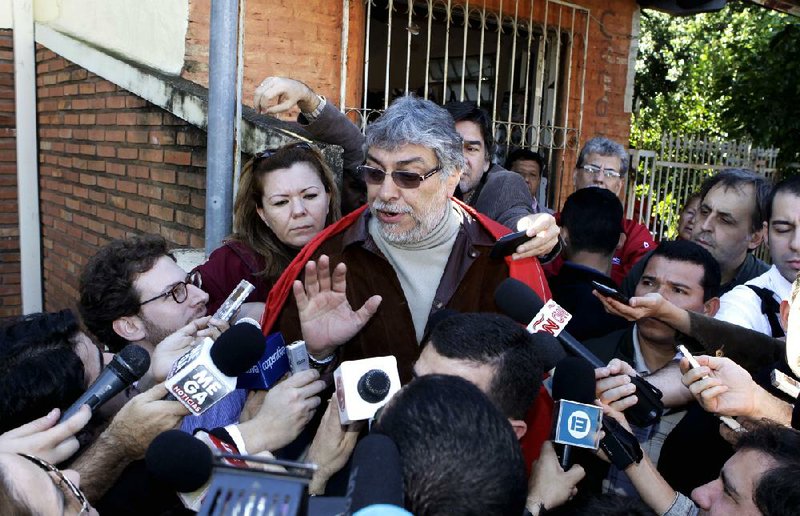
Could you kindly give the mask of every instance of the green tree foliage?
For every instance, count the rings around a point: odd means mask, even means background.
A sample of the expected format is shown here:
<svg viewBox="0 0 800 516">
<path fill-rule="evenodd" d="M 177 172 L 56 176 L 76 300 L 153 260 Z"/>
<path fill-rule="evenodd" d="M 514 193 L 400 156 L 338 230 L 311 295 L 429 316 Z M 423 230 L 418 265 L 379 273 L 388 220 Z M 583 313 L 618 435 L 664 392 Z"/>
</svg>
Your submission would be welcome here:
<svg viewBox="0 0 800 516">
<path fill-rule="evenodd" d="M 638 148 L 656 148 L 663 133 L 690 133 L 734 139 L 751 139 L 757 146 L 781 148 L 780 160 L 783 164 L 800 161 L 800 37 L 800 19 L 751 4 L 732 3 L 720 12 L 686 17 L 674 17 L 651 10 L 642 10 L 640 47 L 636 70 L 635 98 L 636 104 L 631 135 L 631 145 Z"/>
</svg>

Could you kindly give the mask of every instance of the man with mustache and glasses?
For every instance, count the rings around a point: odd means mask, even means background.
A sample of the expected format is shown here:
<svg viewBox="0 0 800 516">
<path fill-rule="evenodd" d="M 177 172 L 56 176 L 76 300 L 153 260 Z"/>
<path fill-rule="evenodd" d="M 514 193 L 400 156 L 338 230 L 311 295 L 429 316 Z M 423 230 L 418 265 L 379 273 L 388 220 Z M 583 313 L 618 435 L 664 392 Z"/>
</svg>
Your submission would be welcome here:
<svg viewBox="0 0 800 516">
<path fill-rule="evenodd" d="M 448 111 L 431 102 L 410 96 L 397 99 L 380 118 L 367 128 L 367 163 L 359 168 L 367 186 L 368 206 L 348 215 L 309 244 L 276 284 L 269 296 L 262 327 L 270 331 L 281 331 L 287 340 L 304 339 L 315 367 L 331 372 L 341 361 L 393 354 L 397 358 L 401 381 L 408 382 L 430 317 L 444 308 L 465 312 L 497 312 L 492 293 L 501 281 L 510 275 L 528 283 L 544 299 L 551 297 L 539 263 L 533 257 L 516 260 L 489 258 L 489 252 L 496 239 L 509 230 L 451 198 L 465 165 L 463 142 Z"/>
<path fill-rule="evenodd" d="M 473 102 L 449 102 L 444 106 L 455 120 L 455 127 L 462 139 L 464 160 L 456 197 L 491 219 L 512 229 L 526 230 L 530 239 L 519 246 L 514 257 L 518 259 L 539 255 L 542 264 L 552 260 L 560 249 L 555 219 L 548 213 L 538 213 L 533 210 L 533 200 L 523 178 L 491 162 L 493 144 L 491 120 L 488 113 Z M 274 115 L 298 109 L 297 123 L 316 140 L 340 146 L 343 150 L 342 201 L 342 214 L 349 213 L 364 204 L 366 197 L 366 187 L 357 167 L 366 159 L 364 141 L 360 129 L 331 103 L 300 81 L 283 77 L 267 77 L 255 91 L 254 105 L 259 112 Z"/>
</svg>

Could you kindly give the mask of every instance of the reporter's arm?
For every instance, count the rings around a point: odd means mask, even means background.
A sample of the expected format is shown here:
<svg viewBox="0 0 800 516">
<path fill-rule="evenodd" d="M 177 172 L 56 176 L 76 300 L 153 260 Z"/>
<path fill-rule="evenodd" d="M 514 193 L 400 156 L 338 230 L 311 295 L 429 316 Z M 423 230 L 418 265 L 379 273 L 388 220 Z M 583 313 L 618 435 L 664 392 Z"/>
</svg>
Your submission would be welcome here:
<svg viewBox="0 0 800 516">
<path fill-rule="evenodd" d="M 75 460 L 71 467 L 81 474 L 81 489 L 91 501 L 97 501 L 118 478 L 121 473 L 132 461 L 143 458 L 148 446 L 157 435 L 178 425 L 183 417 L 188 414 L 188 410 L 179 402 L 163 400 L 168 390 L 160 384 L 135 397 L 127 403 L 90 447 Z"/>
<path fill-rule="evenodd" d="M 676 501 L 677 493 L 663 478 L 659 473 L 646 454 L 639 463 L 634 463 L 624 470 L 644 502 L 658 514 L 666 514 Z"/>
<path fill-rule="evenodd" d="M 660 390 L 663 394 L 662 401 L 666 407 L 672 408 L 681 407 L 692 401 L 693 397 L 691 392 L 681 381 L 681 372 L 677 361 L 673 360 L 663 367 L 647 377 L 646 380 Z"/>
</svg>

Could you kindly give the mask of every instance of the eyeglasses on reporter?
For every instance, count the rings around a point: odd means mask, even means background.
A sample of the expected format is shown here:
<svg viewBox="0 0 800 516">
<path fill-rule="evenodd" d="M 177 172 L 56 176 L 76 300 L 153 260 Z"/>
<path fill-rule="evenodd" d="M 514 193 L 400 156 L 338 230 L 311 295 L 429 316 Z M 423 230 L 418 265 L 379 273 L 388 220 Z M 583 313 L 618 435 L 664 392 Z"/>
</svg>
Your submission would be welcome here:
<svg viewBox="0 0 800 516">
<path fill-rule="evenodd" d="M 599 167 L 595 165 L 587 164 L 577 168 L 586 174 L 591 176 L 595 176 L 601 173 L 607 178 L 612 179 L 617 179 L 622 177 L 622 174 L 618 171 L 604 167 Z"/>
<path fill-rule="evenodd" d="M 78 486 L 65 476 L 63 472 L 48 462 L 35 456 L 22 453 L 17 454 L 29 461 L 47 473 L 53 473 L 59 480 L 56 485 L 60 491 L 62 486 L 65 486 L 67 489 L 80 505 L 81 508 L 79 514 L 89 514 L 90 506 L 88 499 Z"/>
<path fill-rule="evenodd" d="M 192 285 L 200 289 L 202 285 L 202 279 L 198 270 L 186 275 L 186 279 L 173 285 L 166 291 L 140 303 L 140 307 L 153 301 L 171 296 L 176 303 L 180 304 L 186 301 L 188 297 L 188 285 Z"/>
<path fill-rule="evenodd" d="M 367 184 L 376 185 L 382 185 L 387 175 L 390 175 L 393 181 L 398 187 L 406 189 L 414 189 L 419 187 L 423 181 L 433 176 L 442 170 L 441 164 L 432 169 L 422 174 L 408 171 L 394 171 L 389 174 L 381 169 L 367 165 L 362 165 L 357 167 L 358 172 Z"/>
</svg>

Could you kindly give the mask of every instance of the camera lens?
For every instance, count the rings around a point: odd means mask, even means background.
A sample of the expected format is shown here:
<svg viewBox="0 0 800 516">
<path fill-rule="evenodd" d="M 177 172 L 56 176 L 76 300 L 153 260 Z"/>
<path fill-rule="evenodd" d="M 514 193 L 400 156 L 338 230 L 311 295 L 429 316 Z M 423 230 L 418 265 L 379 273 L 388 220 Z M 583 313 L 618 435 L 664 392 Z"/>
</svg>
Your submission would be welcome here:
<svg viewBox="0 0 800 516">
<path fill-rule="evenodd" d="M 357 390 L 362 399 L 369 403 L 376 403 L 385 399 L 389 392 L 391 384 L 389 376 L 383 371 L 379 369 L 373 369 L 366 372 L 359 380 L 357 386 Z"/>
</svg>

